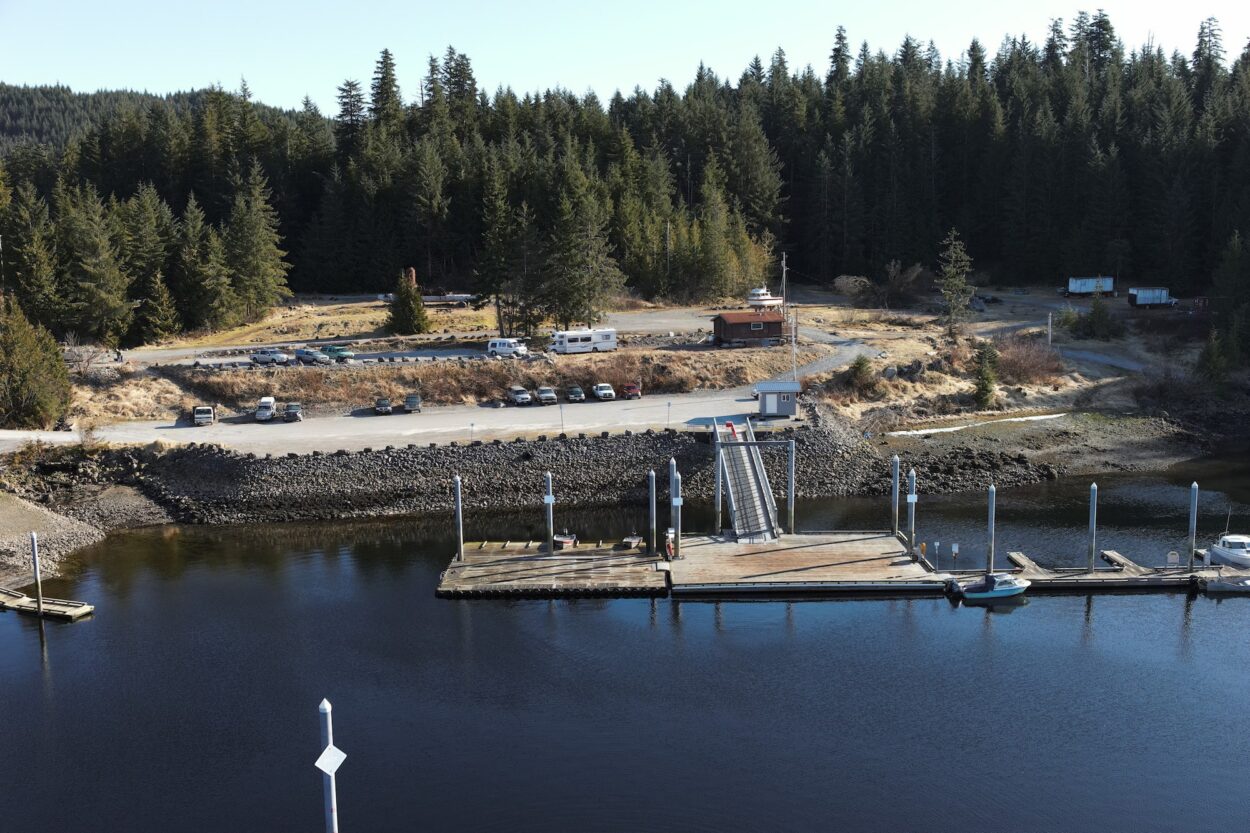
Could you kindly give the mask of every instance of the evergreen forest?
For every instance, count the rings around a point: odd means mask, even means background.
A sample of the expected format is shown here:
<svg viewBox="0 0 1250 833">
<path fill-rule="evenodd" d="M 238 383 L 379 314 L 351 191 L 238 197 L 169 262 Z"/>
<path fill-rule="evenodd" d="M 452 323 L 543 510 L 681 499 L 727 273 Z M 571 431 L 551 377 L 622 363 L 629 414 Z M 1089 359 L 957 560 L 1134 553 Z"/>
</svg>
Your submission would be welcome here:
<svg viewBox="0 0 1250 833">
<path fill-rule="evenodd" d="M 160 97 L 134 93 L 76 95 L 62 87 L 0 87 L 0 211 L 4 280 L 28 317 L 56 334 L 120 345 L 150 343 L 182 331 L 218 329 L 261 316 L 290 292 L 389 292 L 408 266 L 426 289 L 470 290 L 499 305 L 502 328 L 525 333 L 547 318 L 562 324 L 593 321 L 611 299 L 627 291 L 649 300 L 700 301 L 733 296 L 776 276 L 782 251 L 798 279 L 822 285 L 845 273 L 883 280 L 891 261 L 935 267 L 943 239 L 956 228 L 984 279 L 997 284 L 1060 284 L 1067 275 L 1112 274 L 1124 281 L 1228 299 L 1227 310 L 1250 304 L 1250 255 L 1243 255 L 1241 237 L 1250 227 L 1250 46 L 1226 48 L 1217 20 L 1203 22 L 1190 54 L 1122 44 L 1109 17 L 1101 12 L 1053 22 L 1043 43 L 1008 37 L 993 52 L 974 40 L 959 56 L 942 57 L 932 44 L 909 37 L 889 52 L 855 44 L 841 27 L 832 33 L 827 66 L 794 68 L 780 49 L 729 77 L 702 66 L 682 89 L 667 81 L 607 100 L 558 88 L 537 94 L 479 88 L 469 56 L 450 48 L 420 68 L 400 68 L 384 49 L 367 77 L 342 81 L 335 113 L 322 113 L 308 98 L 297 112 L 256 103 L 246 84 Z"/>
</svg>

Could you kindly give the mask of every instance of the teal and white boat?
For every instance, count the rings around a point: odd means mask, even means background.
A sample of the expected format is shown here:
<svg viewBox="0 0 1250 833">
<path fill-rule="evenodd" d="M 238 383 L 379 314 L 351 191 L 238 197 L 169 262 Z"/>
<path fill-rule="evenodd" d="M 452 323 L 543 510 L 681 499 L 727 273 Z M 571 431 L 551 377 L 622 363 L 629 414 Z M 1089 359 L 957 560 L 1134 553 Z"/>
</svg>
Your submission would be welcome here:
<svg viewBox="0 0 1250 833">
<path fill-rule="evenodd" d="M 1010 598 L 1024 593 L 1032 583 L 1028 580 L 1011 574 L 999 573 L 987 573 L 983 578 L 973 583 L 959 586 L 959 591 L 965 601 L 979 601 Z"/>
</svg>

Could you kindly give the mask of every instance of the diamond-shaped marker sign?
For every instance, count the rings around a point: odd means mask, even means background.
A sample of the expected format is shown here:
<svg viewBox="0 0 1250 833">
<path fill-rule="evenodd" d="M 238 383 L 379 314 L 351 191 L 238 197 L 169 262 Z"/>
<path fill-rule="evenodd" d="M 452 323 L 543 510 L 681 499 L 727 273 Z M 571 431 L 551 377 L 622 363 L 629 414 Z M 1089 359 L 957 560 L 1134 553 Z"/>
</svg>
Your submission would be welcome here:
<svg viewBox="0 0 1250 833">
<path fill-rule="evenodd" d="M 315 766 L 327 775 L 334 775 L 347 756 L 344 752 L 333 745 L 329 745 L 315 762 Z"/>
</svg>

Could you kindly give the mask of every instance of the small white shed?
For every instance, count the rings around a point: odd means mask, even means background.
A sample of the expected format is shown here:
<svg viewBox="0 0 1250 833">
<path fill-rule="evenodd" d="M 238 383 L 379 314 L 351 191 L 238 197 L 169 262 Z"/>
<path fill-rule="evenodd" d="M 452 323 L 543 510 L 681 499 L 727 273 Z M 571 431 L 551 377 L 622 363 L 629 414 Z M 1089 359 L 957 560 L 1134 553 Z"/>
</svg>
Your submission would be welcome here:
<svg viewBox="0 0 1250 833">
<path fill-rule="evenodd" d="M 799 382 L 791 381 L 768 381 L 757 383 L 756 388 L 759 404 L 759 417 L 791 417 L 797 415 L 797 400 L 802 387 Z"/>
</svg>

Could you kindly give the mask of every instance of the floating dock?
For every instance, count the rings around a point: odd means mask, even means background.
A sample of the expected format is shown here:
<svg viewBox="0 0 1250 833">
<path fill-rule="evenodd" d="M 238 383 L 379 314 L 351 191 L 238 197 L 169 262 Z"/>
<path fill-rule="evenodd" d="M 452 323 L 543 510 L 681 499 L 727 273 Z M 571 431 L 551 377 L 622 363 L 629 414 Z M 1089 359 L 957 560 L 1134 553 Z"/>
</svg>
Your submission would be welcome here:
<svg viewBox="0 0 1250 833">
<path fill-rule="evenodd" d="M 503 597 L 536 598 L 608 596 L 663 596 L 669 593 L 663 563 L 634 546 L 622 544 L 605 546 L 585 544 L 549 552 L 544 544 L 533 542 L 481 542 L 465 546 L 464 561 L 454 560 L 440 577 L 436 595 L 448 598 L 480 598 Z"/>
<path fill-rule="evenodd" d="M 46 618 L 75 621 L 94 612 L 94 606 L 81 602 L 43 597 L 42 602 L 42 615 Z M 0 609 L 9 610 L 24 614 L 36 616 L 40 615 L 39 601 L 16 591 L 0 588 Z"/>
<path fill-rule="evenodd" d="M 440 578 L 437 595 L 448 598 L 532 598 L 616 596 L 731 597 L 751 598 L 772 595 L 943 595 L 950 581 L 975 582 L 984 572 L 980 570 L 936 571 L 925 559 L 911 557 L 901 540 L 888 531 L 842 531 L 788 535 L 763 543 L 739 543 L 729 535 L 683 535 L 680 558 L 670 562 L 630 545 L 584 545 L 548 554 L 543 543 L 489 542 L 466 544 L 464 561 L 453 561 Z M 995 571 L 1022 576 L 1032 582 L 1029 593 L 1061 592 L 1084 593 L 1127 591 L 1184 591 L 1197 588 L 1198 579 L 1216 577 L 1216 569 L 1197 564 L 1193 571 L 1184 566 L 1145 567 L 1112 550 L 1099 553 L 1107 568 L 1045 568 L 1023 553 L 1011 552 L 1007 556 L 1014 568 Z M 1224 577 L 1250 576 L 1250 570 L 1222 567 Z"/>
</svg>

